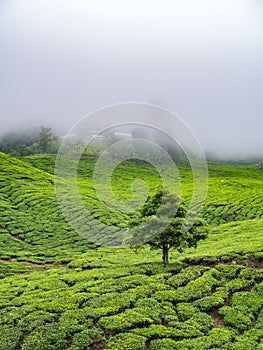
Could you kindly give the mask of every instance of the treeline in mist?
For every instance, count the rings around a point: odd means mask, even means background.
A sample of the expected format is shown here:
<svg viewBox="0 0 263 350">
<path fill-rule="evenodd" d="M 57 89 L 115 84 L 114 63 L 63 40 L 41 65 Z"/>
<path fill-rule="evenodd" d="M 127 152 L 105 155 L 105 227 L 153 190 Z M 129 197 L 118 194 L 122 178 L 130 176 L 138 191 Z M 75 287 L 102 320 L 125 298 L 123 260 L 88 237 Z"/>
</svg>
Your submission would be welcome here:
<svg viewBox="0 0 263 350">
<path fill-rule="evenodd" d="M 55 135 L 51 129 L 43 126 L 38 130 L 30 131 L 10 132 L 0 137 L 0 151 L 9 154 L 13 156 L 23 156 L 42 153 L 57 153 L 60 143 L 59 138 Z"/>
</svg>

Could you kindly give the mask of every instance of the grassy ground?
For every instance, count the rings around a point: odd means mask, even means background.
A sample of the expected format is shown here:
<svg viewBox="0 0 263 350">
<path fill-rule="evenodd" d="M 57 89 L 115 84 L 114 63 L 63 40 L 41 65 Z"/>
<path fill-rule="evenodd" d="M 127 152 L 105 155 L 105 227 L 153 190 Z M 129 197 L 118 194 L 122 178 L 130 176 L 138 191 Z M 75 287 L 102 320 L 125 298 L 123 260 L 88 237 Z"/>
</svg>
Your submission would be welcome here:
<svg viewBox="0 0 263 350">
<path fill-rule="evenodd" d="M 190 249 L 181 254 L 171 251 L 171 263 L 167 266 L 162 265 L 160 252 L 144 249 L 136 252 L 126 248 L 95 248 L 72 230 L 64 220 L 56 201 L 53 180 L 54 156 L 33 156 L 18 160 L 0 153 L 1 169 L 0 220 L 0 350 L 107 349 L 155 350 L 164 349 L 263 349 L 263 245 L 262 171 L 256 167 L 209 164 L 209 186 L 208 199 L 203 214 L 213 228 L 207 240 L 200 243 L 197 249 Z M 113 186 L 116 195 L 125 200 L 131 195 L 129 183 L 135 178 L 141 177 L 148 182 L 151 192 L 161 183 L 158 175 L 150 166 L 128 162 L 117 167 L 113 179 Z M 101 221 L 109 220 L 110 211 L 98 202 L 89 176 L 92 172 L 95 160 L 81 160 L 79 171 L 79 185 L 86 205 L 101 215 Z M 180 172 L 183 181 L 185 201 L 190 200 L 191 178 L 188 167 L 181 165 Z M 125 225 L 129 218 L 121 214 L 118 221 Z"/>
</svg>

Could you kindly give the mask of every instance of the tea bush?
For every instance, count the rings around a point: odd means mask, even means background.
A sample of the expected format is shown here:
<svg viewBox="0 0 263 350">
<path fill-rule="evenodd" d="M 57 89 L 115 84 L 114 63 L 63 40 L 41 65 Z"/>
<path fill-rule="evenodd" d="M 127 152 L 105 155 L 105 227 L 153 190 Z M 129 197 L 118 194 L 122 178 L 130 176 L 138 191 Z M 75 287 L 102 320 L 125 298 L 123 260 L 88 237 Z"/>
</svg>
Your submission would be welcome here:
<svg viewBox="0 0 263 350">
<path fill-rule="evenodd" d="M 121 333 L 115 336 L 111 336 L 107 345 L 107 349 L 110 350 L 124 350 L 122 349 L 131 350 L 140 350 L 145 348 L 145 346 L 146 338 L 142 336 L 134 334 L 128 333 Z"/>
</svg>

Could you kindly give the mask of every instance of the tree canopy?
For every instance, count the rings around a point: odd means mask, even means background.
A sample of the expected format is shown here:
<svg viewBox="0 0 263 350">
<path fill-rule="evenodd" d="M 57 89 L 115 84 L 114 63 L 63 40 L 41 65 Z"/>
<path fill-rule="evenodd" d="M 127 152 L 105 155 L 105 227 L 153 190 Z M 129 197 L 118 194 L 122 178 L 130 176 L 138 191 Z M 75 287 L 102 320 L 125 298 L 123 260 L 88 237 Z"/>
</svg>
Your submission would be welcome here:
<svg viewBox="0 0 263 350">
<path fill-rule="evenodd" d="M 184 225 L 186 218 L 187 211 L 184 205 L 180 203 L 179 199 L 174 195 L 170 193 L 159 190 L 151 197 L 149 197 L 139 211 L 139 214 L 130 221 L 129 230 L 129 234 L 125 242 L 126 243 L 133 247 L 137 247 L 141 245 L 142 240 L 153 248 L 162 250 L 162 259 L 164 263 L 168 263 L 170 249 L 175 248 L 180 252 L 189 247 L 197 247 L 198 241 L 206 238 L 209 232 L 209 226 L 203 219 L 197 218 L 192 225 L 190 225 L 189 229 L 183 230 Z"/>
</svg>

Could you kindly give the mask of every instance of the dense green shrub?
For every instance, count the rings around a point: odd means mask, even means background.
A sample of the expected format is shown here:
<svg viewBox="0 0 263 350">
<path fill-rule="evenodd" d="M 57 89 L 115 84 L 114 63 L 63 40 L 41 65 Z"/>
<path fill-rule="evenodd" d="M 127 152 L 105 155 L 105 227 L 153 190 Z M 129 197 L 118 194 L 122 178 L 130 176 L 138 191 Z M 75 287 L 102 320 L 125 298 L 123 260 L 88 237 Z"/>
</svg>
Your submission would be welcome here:
<svg viewBox="0 0 263 350">
<path fill-rule="evenodd" d="M 230 347 L 231 350 L 253 350 L 258 349 L 258 343 L 252 340 L 243 340 L 245 341 L 240 341 L 233 343 Z"/>
<path fill-rule="evenodd" d="M 103 343 L 105 342 L 105 338 L 102 332 L 99 331 L 94 329 L 86 329 L 78 333 L 74 334 L 72 341 L 72 345 L 66 349 L 71 350 L 89 350 L 91 345 L 95 343 Z"/>
<path fill-rule="evenodd" d="M 112 333 L 116 333 L 118 330 L 123 331 L 129 329 L 138 325 L 145 326 L 149 324 L 154 322 L 153 319 L 137 311 L 128 309 L 122 313 L 118 314 L 118 315 L 102 317 L 97 324 L 102 327 L 106 330 Z"/>
<path fill-rule="evenodd" d="M 147 328 L 138 328 L 134 330 L 133 330 L 136 334 L 140 334 L 148 339 L 161 338 L 168 338 L 168 337 L 176 339 L 187 338 L 202 336 L 202 332 L 197 328 L 195 324 L 193 325 L 187 323 L 186 321 L 185 323 L 181 322 L 173 321 L 168 324 L 168 327 L 163 325 L 151 325 Z"/>
<path fill-rule="evenodd" d="M 151 341 L 150 346 L 150 350 L 158 350 L 162 349 L 163 350 L 170 350 L 179 349 L 175 346 L 176 344 L 177 343 L 173 340 L 168 338 L 166 339 L 160 339 Z"/>
<path fill-rule="evenodd" d="M 235 307 L 223 306 L 219 311 L 224 317 L 224 322 L 225 324 L 234 328 L 240 331 L 243 331 L 249 328 L 252 323 L 252 321 L 254 317 L 252 313 L 248 313 L 246 309 L 246 308 L 239 307 Z"/>
<path fill-rule="evenodd" d="M 201 298 L 195 301 L 194 301 L 193 305 L 195 306 L 202 311 L 210 310 L 216 308 L 223 306 L 228 295 L 227 291 L 223 290 L 218 290 L 220 291 L 217 291 L 212 295 Z"/>
<path fill-rule="evenodd" d="M 59 320 L 59 329 L 63 331 L 63 333 L 67 335 L 67 336 L 91 327 L 93 323 L 91 319 L 87 318 L 87 314 L 85 310 L 86 309 L 77 310 L 68 310 L 62 314 L 62 315 Z"/>
<path fill-rule="evenodd" d="M 228 348 L 230 343 L 231 344 L 236 335 L 235 331 L 223 328 L 212 328 L 214 329 L 210 330 L 208 336 L 205 337 L 206 344 L 211 348 L 219 349 L 222 348 Z"/>
<path fill-rule="evenodd" d="M 153 340 L 150 344 L 150 350 L 158 350 L 162 349 L 167 350 L 204 350 L 208 349 L 208 347 L 206 343 L 206 341 L 201 338 L 193 339 L 187 339 L 179 341 L 175 341 L 171 339 L 167 338 L 168 339 L 163 339 Z"/>
<path fill-rule="evenodd" d="M 110 350 L 124 350 L 122 349 L 131 350 L 143 350 L 145 347 L 146 338 L 142 336 L 134 334 L 128 333 L 121 333 L 115 336 L 111 336 L 108 343 L 107 344 L 107 349 Z"/>
<path fill-rule="evenodd" d="M 263 282 L 262 282 L 258 284 L 254 287 L 253 291 L 254 291 L 258 294 L 263 297 Z"/>
<path fill-rule="evenodd" d="M 194 303 L 180 303 L 176 305 L 177 311 L 180 321 L 185 321 L 192 317 L 198 312 L 198 308 L 194 306 Z"/>
<path fill-rule="evenodd" d="M 262 341 L 263 341 L 263 331 L 262 327 L 257 328 L 258 326 L 259 325 L 255 325 L 255 327 L 246 331 L 240 336 L 237 337 L 238 342 L 239 341 L 243 341 L 252 340 L 257 342 Z"/>
<path fill-rule="evenodd" d="M 212 318 L 212 317 L 205 313 L 201 312 L 198 312 L 185 322 L 185 323 L 190 325 L 199 330 L 205 334 L 207 334 L 210 329 L 214 326 L 214 322 Z"/>
<path fill-rule="evenodd" d="M 238 278 L 231 280 L 228 282 L 227 282 L 225 286 L 232 292 L 233 292 L 237 291 L 242 290 L 249 287 L 253 285 L 253 280 L 249 279 L 249 280 Z"/>
<path fill-rule="evenodd" d="M 20 328 L 18 327 L 13 327 L 6 325 L 0 327 L 0 350 L 13 350 L 17 349 L 17 346 L 19 342 L 21 335 L 22 337 L 22 332 Z"/>
<path fill-rule="evenodd" d="M 257 314 L 260 309 L 262 308 L 263 304 L 263 297 L 254 293 L 248 292 L 238 292 L 233 295 L 232 299 L 232 303 L 233 307 L 240 308 L 246 312 L 251 313 Z"/>
<path fill-rule="evenodd" d="M 59 330 L 59 325 L 55 323 L 52 323 L 44 326 L 41 326 L 25 337 L 25 338 L 21 347 L 22 350 L 61 350 L 66 349 L 67 343 L 66 335 Z"/>
<path fill-rule="evenodd" d="M 39 327 L 49 323 L 51 323 L 55 322 L 57 318 L 56 314 L 43 311 L 33 311 L 25 316 L 24 318 L 18 321 L 18 326 L 22 328 L 25 333 L 29 333 L 33 331 L 34 329 L 38 329 Z"/>
<path fill-rule="evenodd" d="M 171 286 L 175 287 L 179 287 L 187 284 L 188 283 L 192 280 L 194 280 L 202 275 L 205 271 L 209 270 L 209 268 L 208 267 L 200 266 L 194 266 L 186 268 L 182 271 L 183 272 L 177 274 L 170 278 L 169 278 L 168 282 Z"/>
</svg>

